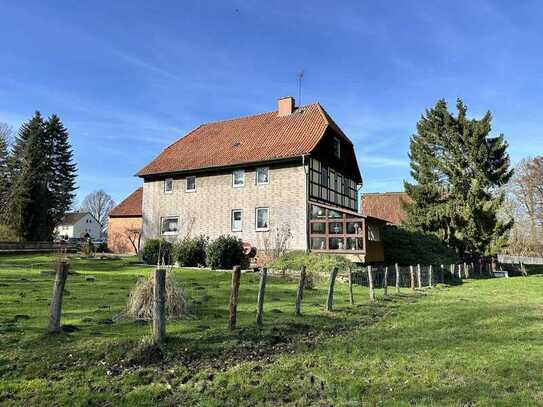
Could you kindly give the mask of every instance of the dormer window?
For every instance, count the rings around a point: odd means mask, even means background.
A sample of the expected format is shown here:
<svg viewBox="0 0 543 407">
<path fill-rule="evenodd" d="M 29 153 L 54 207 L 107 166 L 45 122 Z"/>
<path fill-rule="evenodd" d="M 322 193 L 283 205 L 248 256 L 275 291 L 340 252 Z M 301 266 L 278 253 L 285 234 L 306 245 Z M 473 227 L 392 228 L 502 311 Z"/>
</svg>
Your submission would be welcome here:
<svg viewBox="0 0 543 407">
<path fill-rule="evenodd" d="M 168 178 L 164 180 L 164 192 L 168 194 L 172 193 L 173 191 L 173 180 L 172 178 Z"/>
<path fill-rule="evenodd" d="M 339 138 L 335 137 L 334 137 L 333 141 L 334 147 L 333 146 L 334 151 L 334 155 L 336 158 L 340 158 L 341 154 L 341 144 Z"/>
</svg>

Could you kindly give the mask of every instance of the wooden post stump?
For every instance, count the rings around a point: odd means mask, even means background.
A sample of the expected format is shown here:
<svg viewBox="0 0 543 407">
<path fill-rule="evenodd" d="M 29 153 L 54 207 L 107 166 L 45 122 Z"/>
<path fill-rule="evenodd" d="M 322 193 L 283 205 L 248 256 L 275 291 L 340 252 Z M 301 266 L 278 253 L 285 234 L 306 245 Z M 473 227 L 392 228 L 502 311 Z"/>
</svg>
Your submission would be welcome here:
<svg viewBox="0 0 543 407">
<path fill-rule="evenodd" d="M 303 297 L 303 292 L 305 287 L 306 277 L 306 270 L 305 266 L 302 266 L 300 273 L 300 277 L 297 292 L 295 306 L 295 316 L 301 316 L 301 304 Z"/>
<path fill-rule="evenodd" d="M 61 330 L 61 318 L 62 304 L 65 285 L 69 269 L 69 264 L 66 262 L 58 262 L 56 265 L 56 272 L 53 290 L 50 313 L 49 320 L 48 331 L 51 333 L 59 333 Z"/>
<path fill-rule="evenodd" d="M 375 293 L 373 279 L 372 266 L 370 265 L 367 266 L 368 278 L 369 294 L 370 302 L 375 302 Z"/>
<path fill-rule="evenodd" d="M 384 273 L 384 281 L 383 286 L 384 294 L 385 298 L 388 294 L 388 266 L 385 266 Z"/>
<path fill-rule="evenodd" d="M 349 267 L 348 276 L 348 283 L 349 297 L 349 301 L 350 305 L 354 305 L 353 288 L 352 275 L 352 271 Z"/>
<path fill-rule="evenodd" d="M 421 273 L 421 268 L 420 264 L 417 264 L 417 284 L 419 289 L 422 288 Z"/>
<path fill-rule="evenodd" d="M 415 291 L 415 284 L 414 269 L 412 265 L 410 265 L 410 284 L 412 291 Z"/>
<path fill-rule="evenodd" d="M 326 311 L 332 312 L 333 308 L 333 294 L 335 282 L 338 270 L 335 266 L 330 273 L 328 285 L 328 292 L 326 304 Z"/>
<path fill-rule="evenodd" d="M 236 327 L 237 317 L 237 306 L 238 302 L 240 281 L 241 273 L 241 266 L 234 266 L 232 274 L 231 290 L 230 294 L 229 309 L 229 322 L 228 326 L 230 331 L 234 331 Z"/>
<path fill-rule="evenodd" d="M 395 282 L 396 290 L 397 294 L 400 294 L 400 272 L 398 263 L 396 263 L 395 266 L 395 270 L 396 278 Z"/>
<path fill-rule="evenodd" d="M 153 307 L 153 337 L 155 345 L 161 345 L 164 343 L 166 335 L 166 317 L 165 313 L 166 291 L 166 270 L 163 268 L 157 268 L 154 273 Z"/>
<path fill-rule="evenodd" d="M 429 283 L 429 287 L 432 287 L 433 283 L 433 267 L 434 266 L 430 265 L 429 266 L 428 274 L 429 273 L 428 279 Z"/>
<path fill-rule="evenodd" d="M 265 290 L 267 275 L 267 268 L 262 268 L 260 278 L 259 289 L 257 299 L 257 310 L 256 323 L 259 328 L 262 328 L 263 324 L 263 314 L 264 298 Z"/>
</svg>

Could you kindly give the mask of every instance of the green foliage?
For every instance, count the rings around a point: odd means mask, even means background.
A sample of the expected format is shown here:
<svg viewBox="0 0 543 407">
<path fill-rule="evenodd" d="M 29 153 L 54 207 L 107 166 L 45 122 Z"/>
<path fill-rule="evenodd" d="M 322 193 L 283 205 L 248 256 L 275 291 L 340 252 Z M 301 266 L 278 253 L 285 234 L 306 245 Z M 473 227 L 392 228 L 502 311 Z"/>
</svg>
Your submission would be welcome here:
<svg viewBox="0 0 543 407">
<path fill-rule="evenodd" d="M 434 233 L 438 237 L 457 250 L 459 254 L 491 255 L 496 253 L 506 241 L 508 231 L 512 224 L 498 220 L 497 213 L 503 203 L 504 195 L 496 190 L 505 184 L 512 176 L 509 157 L 506 152 L 507 146 L 503 136 L 490 137 L 492 115 L 489 112 L 480 120 L 466 118 L 467 109 L 461 100 L 457 101 L 457 116 L 449 113 L 446 102 L 440 99 L 433 109 L 428 109 L 417 124 L 417 133 L 412 137 L 410 146 L 411 174 L 416 183 L 405 182 L 405 190 L 414 202 L 404 206 L 407 215 L 406 226 L 412 230 Z"/>
<path fill-rule="evenodd" d="M 431 264 L 435 265 L 457 263 L 459 260 L 455 250 L 446 246 L 442 240 L 438 238 L 432 233 L 408 230 L 400 227 L 385 227 L 383 239 L 385 264 L 390 264 L 409 265 L 422 264 L 427 265 Z"/>
<path fill-rule="evenodd" d="M 236 265 L 240 265 L 242 254 L 242 240 L 233 236 L 222 235 L 207 245 L 206 252 L 206 257 L 207 265 L 213 269 L 230 269 Z"/>
<path fill-rule="evenodd" d="M 86 241 L 82 243 L 81 248 L 82 251 L 84 255 L 89 256 L 94 254 L 95 252 L 95 247 L 91 240 L 92 239 L 87 239 Z"/>
<path fill-rule="evenodd" d="M 169 242 L 164 239 L 160 238 L 161 239 L 148 239 L 145 241 L 143 249 L 141 253 L 142 255 L 142 259 L 148 264 L 153 265 L 157 265 L 160 259 L 160 264 L 172 265 L 173 261 L 173 245 Z"/>
<path fill-rule="evenodd" d="M 6 241 L 4 242 L 11 241 L 9 242 L 18 241 L 19 237 L 15 231 L 7 225 L 1 224 L 0 225 L 0 241 Z"/>
<path fill-rule="evenodd" d="M 336 255 L 312 253 L 307 253 L 303 251 L 291 251 L 271 263 L 269 267 L 280 269 L 300 270 L 302 266 L 305 266 L 307 271 L 319 273 L 329 273 L 333 267 L 337 267 L 341 271 L 347 271 L 352 266 L 352 262 L 345 257 L 340 255 Z"/>
<path fill-rule="evenodd" d="M 206 264 L 206 249 L 209 242 L 209 238 L 203 235 L 193 238 L 187 237 L 175 243 L 173 249 L 174 258 L 181 267 L 195 267 Z"/>
</svg>

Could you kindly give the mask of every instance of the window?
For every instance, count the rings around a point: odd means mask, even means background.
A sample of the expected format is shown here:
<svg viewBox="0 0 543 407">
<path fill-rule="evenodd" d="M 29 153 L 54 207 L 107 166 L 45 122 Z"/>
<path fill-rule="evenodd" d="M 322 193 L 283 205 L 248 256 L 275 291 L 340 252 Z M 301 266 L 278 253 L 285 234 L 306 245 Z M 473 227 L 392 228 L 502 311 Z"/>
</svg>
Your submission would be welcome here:
<svg viewBox="0 0 543 407">
<path fill-rule="evenodd" d="M 381 235 L 379 226 L 376 225 L 371 223 L 368 223 L 368 240 L 371 241 L 381 241 Z"/>
<path fill-rule="evenodd" d="M 343 250 L 344 248 L 343 238 L 330 238 L 329 241 L 329 250 Z"/>
<path fill-rule="evenodd" d="M 318 219 L 325 218 L 326 216 L 325 209 L 321 207 L 315 205 L 311 205 L 311 219 Z"/>
<path fill-rule="evenodd" d="M 341 152 L 341 144 L 339 138 L 335 137 L 334 138 L 334 143 L 333 141 L 334 147 L 334 155 L 336 158 L 340 158 Z"/>
<path fill-rule="evenodd" d="M 317 238 L 311 238 L 311 249 L 314 250 L 325 250 L 326 248 L 326 239 L 324 238 L 319 238 L 321 237 Z"/>
<path fill-rule="evenodd" d="M 343 223 L 339 222 L 331 222 L 329 225 L 329 233 L 332 234 L 343 234 Z"/>
<path fill-rule="evenodd" d="M 164 192 L 167 193 L 172 193 L 173 191 L 173 179 L 171 178 L 166 178 L 164 182 Z"/>
<path fill-rule="evenodd" d="M 232 181 L 233 187 L 243 187 L 244 185 L 245 175 L 245 171 L 243 170 L 234 170 L 232 176 Z"/>
<path fill-rule="evenodd" d="M 187 176 L 186 179 L 186 192 L 195 192 L 196 190 L 196 177 L 194 176 Z"/>
<path fill-rule="evenodd" d="M 178 230 L 178 217 L 165 217 L 163 218 L 162 219 L 161 226 L 161 230 L 163 235 L 172 235 L 177 234 Z"/>
<path fill-rule="evenodd" d="M 267 208 L 256 208 L 256 223 L 255 221 L 257 231 L 265 231 L 269 229 L 269 209 Z"/>
<path fill-rule="evenodd" d="M 232 210 L 231 221 L 231 230 L 234 231 L 242 231 L 242 210 L 238 209 L 234 209 L 236 210 Z"/>
<path fill-rule="evenodd" d="M 311 223 L 311 233 L 316 234 L 325 234 L 326 232 L 326 223 L 322 222 L 317 222 L 319 223 Z"/>
<path fill-rule="evenodd" d="M 261 167 L 256 169 L 256 183 L 257 185 L 268 184 L 269 182 L 269 168 L 267 167 Z"/>
</svg>

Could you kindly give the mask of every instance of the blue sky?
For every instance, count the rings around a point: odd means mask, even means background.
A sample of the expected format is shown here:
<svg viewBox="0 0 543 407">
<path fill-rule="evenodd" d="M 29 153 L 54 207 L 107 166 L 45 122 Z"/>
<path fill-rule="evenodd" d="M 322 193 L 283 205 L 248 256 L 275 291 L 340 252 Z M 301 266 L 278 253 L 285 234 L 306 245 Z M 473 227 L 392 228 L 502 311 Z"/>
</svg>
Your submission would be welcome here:
<svg viewBox="0 0 543 407">
<path fill-rule="evenodd" d="M 444 96 L 452 107 L 457 96 L 465 101 L 471 115 L 480 116 L 487 110 L 494 112 L 493 132 L 506 134 L 514 163 L 524 156 L 541 154 L 543 143 L 543 2 L 482 1 L 357 1 L 351 2 L 238 1 L 160 1 L 92 1 L 19 2 L 0 0 L 0 120 L 17 127 L 38 109 L 45 115 L 57 113 L 70 131 L 79 170 L 78 202 L 91 190 L 103 189 L 119 201 L 142 182 L 132 175 L 170 143 L 203 122 L 274 110 L 278 96 L 297 95 L 296 73 L 304 69 L 302 103 L 320 102 L 355 144 L 367 192 L 400 190 L 409 173 L 407 154 L 409 139 L 422 112 Z"/>
</svg>

